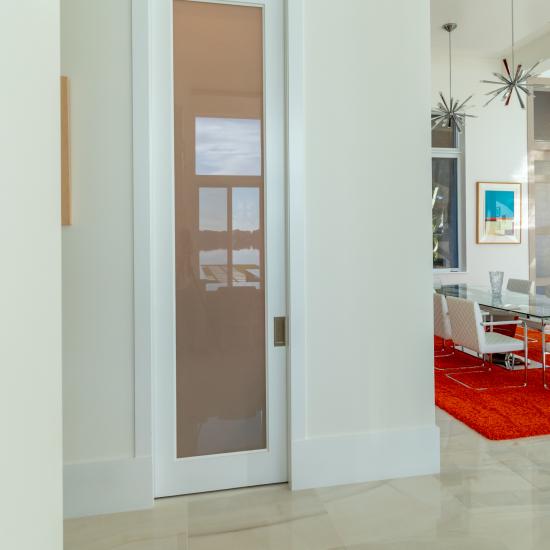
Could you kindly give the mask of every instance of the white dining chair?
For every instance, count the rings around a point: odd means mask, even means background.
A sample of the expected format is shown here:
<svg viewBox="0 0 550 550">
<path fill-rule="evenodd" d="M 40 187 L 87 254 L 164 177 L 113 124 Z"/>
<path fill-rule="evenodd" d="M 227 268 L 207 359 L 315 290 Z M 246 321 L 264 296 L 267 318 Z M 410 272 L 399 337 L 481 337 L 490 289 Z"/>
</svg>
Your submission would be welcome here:
<svg viewBox="0 0 550 550">
<path fill-rule="evenodd" d="M 534 295 L 536 287 L 535 285 L 535 281 L 520 279 L 514 279 L 510 278 L 507 283 L 507 290 L 523 294 Z"/>
<path fill-rule="evenodd" d="M 535 281 L 519 279 L 509 279 L 507 285 L 507 290 L 523 294 L 534 296 L 536 289 Z M 543 331 L 541 323 L 527 319 L 525 319 L 527 328 L 539 331 L 539 332 Z M 538 340 L 528 336 L 528 341 L 535 344 Z M 546 335 L 550 335 L 550 326 L 544 328 Z M 549 296 L 548 286 L 545 290 L 545 295 Z"/>
<path fill-rule="evenodd" d="M 435 356 L 437 358 L 448 357 L 454 354 L 454 349 L 450 349 L 450 353 L 446 353 L 447 349 L 447 342 L 451 342 L 452 338 L 451 326 L 449 317 L 447 304 L 445 296 L 434 292 L 433 298 L 434 316 L 434 335 L 438 337 L 442 340 L 442 347 Z"/>
<path fill-rule="evenodd" d="M 446 297 L 440 294 L 434 293 L 433 301 L 434 303 L 434 335 L 442 339 L 443 343 L 442 348 L 436 353 L 434 353 L 434 358 L 437 359 L 449 357 L 455 355 L 455 347 L 452 341 L 452 333 Z M 459 366 L 452 364 L 441 367 L 436 360 L 434 363 L 434 370 L 442 372 L 455 372 L 466 371 L 479 368 L 478 365 L 470 366 Z M 448 353 L 447 344 L 451 343 L 452 345 Z"/>
<path fill-rule="evenodd" d="M 507 388 L 517 388 L 526 387 L 527 383 L 528 350 L 527 333 L 524 320 L 491 321 L 484 323 L 479 304 L 473 301 L 454 297 L 447 297 L 447 301 L 453 342 L 455 346 L 460 345 L 479 354 L 482 359 L 482 364 L 477 366 L 483 370 L 469 371 L 473 374 L 478 373 L 486 373 L 492 371 L 491 362 L 485 362 L 488 355 L 491 361 L 493 354 L 500 353 L 504 354 L 523 351 L 524 357 L 524 369 L 523 384 L 517 385 L 505 386 Z M 513 324 L 524 324 L 524 339 L 520 340 L 495 332 L 487 332 L 485 328 Z M 474 387 L 458 379 L 452 374 L 446 374 L 447 377 L 468 388 L 480 391 L 491 389 L 502 389 L 503 386 L 485 387 Z"/>
</svg>

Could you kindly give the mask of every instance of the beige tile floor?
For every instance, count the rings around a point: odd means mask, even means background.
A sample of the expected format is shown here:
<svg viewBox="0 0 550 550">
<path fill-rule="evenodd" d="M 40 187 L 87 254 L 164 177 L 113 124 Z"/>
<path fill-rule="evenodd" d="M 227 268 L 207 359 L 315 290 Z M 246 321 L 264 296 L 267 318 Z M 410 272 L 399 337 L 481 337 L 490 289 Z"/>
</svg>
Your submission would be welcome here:
<svg viewBox="0 0 550 550">
<path fill-rule="evenodd" d="M 488 441 L 438 409 L 437 420 L 441 430 L 442 471 L 438 475 L 292 493 L 284 485 L 159 500 L 153 510 L 71 520 L 65 522 L 65 550 L 400 550 L 550 550 L 550 437 L 500 442 Z"/>
</svg>

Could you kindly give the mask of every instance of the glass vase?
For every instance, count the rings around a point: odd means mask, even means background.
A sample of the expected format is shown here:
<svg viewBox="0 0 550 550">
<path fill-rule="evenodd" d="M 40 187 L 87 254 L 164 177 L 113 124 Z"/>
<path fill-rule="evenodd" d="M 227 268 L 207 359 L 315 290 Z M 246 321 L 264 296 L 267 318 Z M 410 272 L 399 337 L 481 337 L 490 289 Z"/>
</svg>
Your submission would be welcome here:
<svg viewBox="0 0 550 550">
<path fill-rule="evenodd" d="M 490 271 L 489 273 L 491 289 L 493 296 L 500 296 L 502 293 L 503 282 L 504 272 L 500 271 Z"/>
</svg>

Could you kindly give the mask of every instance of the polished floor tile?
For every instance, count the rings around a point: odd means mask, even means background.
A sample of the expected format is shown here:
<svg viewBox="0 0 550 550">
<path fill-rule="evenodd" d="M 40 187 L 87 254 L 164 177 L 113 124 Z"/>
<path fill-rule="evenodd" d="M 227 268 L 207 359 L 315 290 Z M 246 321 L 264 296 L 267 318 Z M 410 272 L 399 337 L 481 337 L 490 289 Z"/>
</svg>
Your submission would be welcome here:
<svg viewBox="0 0 550 550">
<path fill-rule="evenodd" d="M 547 550 L 550 546 L 550 437 L 494 442 L 485 439 L 441 410 L 437 410 L 437 421 L 441 431 L 441 474 L 292 493 L 284 486 L 271 486 L 159 500 L 153 510 L 72 520 L 65 522 L 65 550 L 369 550 Z"/>
</svg>

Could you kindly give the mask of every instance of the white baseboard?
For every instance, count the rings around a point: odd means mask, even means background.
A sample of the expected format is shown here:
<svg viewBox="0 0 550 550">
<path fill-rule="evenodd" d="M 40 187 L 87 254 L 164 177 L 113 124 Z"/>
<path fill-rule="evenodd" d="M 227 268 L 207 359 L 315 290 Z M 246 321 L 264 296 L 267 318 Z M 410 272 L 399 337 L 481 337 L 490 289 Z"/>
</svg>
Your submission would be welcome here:
<svg viewBox="0 0 550 550">
<path fill-rule="evenodd" d="M 394 430 L 328 437 L 312 438 L 294 442 L 292 448 L 292 472 L 291 489 L 296 490 L 369 482 L 370 481 L 435 474 L 440 472 L 440 443 L 439 429 L 436 425 L 398 430 Z"/>
<path fill-rule="evenodd" d="M 68 464 L 64 465 L 64 518 L 71 518 L 130 511 L 149 508 L 153 506 L 153 480 L 152 461 L 151 457 L 127 459 L 86 463 Z"/>
<path fill-rule="evenodd" d="M 435 426 L 413 428 L 328 437 L 312 438 L 293 442 L 292 448 L 292 475 L 291 488 L 297 490 L 440 473 L 439 429 Z M 71 518 L 131 511 L 150 508 L 153 504 L 153 481 L 152 458 L 140 458 L 64 465 L 64 514 L 66 518 Z"/>
</svg>

